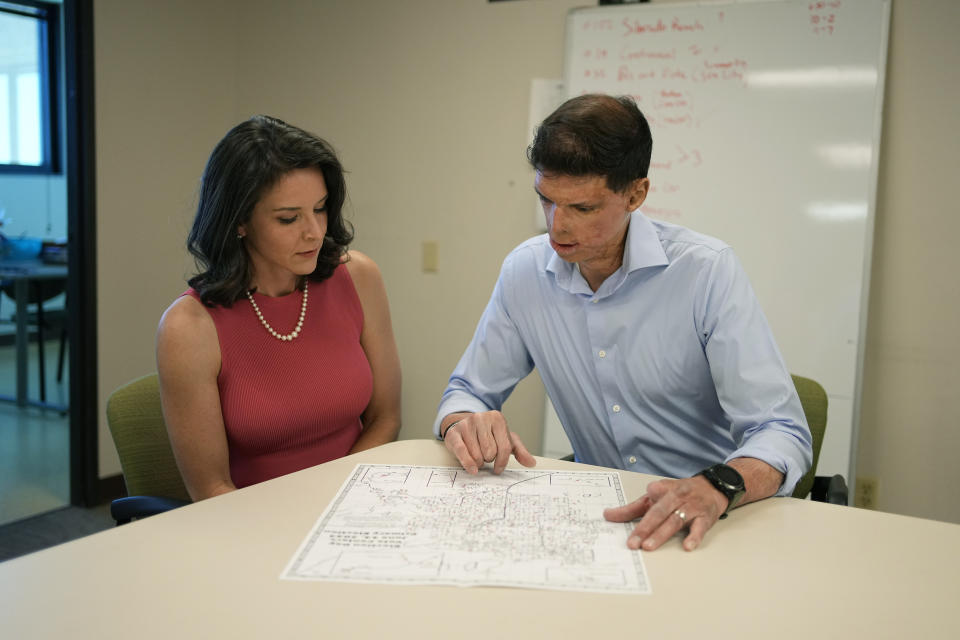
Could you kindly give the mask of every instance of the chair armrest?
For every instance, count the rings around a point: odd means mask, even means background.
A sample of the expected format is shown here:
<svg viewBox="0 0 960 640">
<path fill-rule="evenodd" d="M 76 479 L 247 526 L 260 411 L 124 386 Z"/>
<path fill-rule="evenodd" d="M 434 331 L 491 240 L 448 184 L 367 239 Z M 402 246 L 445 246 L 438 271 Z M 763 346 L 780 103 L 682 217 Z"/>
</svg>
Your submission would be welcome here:
<svg viewBox="0 0 960 640">
<path fill-rule="evenodd" d="M 144 518 L 171 510 L 189 504 L 189 501 L 155 496 L 131 496 L 114 499 L 111 503 L 111 515 L 116 521 L 118 526 L 129 522 L 133 519 Z"/>
<path fill-rule="evenodd" d="M 848 495 L 848 488 L 844 478 L 838 474 L 831 477 L 827 490 L 826 501 L 831 504 L 837 504 L 845 506 L 849 504 Z"/>
<path fill-rule="evenodd" d="M 845 506 L 849 504 L 849 491 L 845 481 L 842 475 L 837 474 L 833 476 L 816 476 L 813 485 L 811 492 L 811 500 L 833 504 L 843 505 Z"/>
</svg>

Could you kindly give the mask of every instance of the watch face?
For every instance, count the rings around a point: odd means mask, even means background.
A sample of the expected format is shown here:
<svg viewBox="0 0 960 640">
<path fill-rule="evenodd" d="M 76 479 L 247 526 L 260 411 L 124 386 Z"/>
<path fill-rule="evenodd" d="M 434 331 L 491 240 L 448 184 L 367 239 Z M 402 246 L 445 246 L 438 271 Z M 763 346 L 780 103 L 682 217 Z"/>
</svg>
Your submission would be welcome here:
<svg viewBox="0 0 960 640">
<path fill-rule="evenodd" d="M 734 469 L 726 465 L 716 465 L 713 469 L 714 472 L 720 480 L 727 484 L 735 487 L 740 485 L 743 481 L 739 473 Z"/>
</svg>

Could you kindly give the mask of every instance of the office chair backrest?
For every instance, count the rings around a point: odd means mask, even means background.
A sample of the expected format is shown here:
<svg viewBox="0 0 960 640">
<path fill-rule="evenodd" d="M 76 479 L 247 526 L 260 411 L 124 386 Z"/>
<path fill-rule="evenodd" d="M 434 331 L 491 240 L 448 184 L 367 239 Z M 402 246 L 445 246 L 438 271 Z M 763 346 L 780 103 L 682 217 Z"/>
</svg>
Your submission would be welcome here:
<svg viewBox="0 0 960 640">
<path fill-rule="evenodd" d="M 162 413 L 157 374 L 150 374 L 129 382 L 115 390 L 109 397 L 106 410 L 108 422 L 120 459 L 128 494 L 165 497 L 188 501 L 190 497 L 184 485 L 171 448 Z"/>
<path fill-rule="evenodd" d="M 811 468 L 798 482 L 792 496 L 803 499 L 809 494 L 813 486 L 821 448 L 825 432 L 828 400 L 824 388 L 814 380 L 795 375 L 791 375 L 796 388 L 811 432 L 813 443 L 813 460 Z"/>
</svg>

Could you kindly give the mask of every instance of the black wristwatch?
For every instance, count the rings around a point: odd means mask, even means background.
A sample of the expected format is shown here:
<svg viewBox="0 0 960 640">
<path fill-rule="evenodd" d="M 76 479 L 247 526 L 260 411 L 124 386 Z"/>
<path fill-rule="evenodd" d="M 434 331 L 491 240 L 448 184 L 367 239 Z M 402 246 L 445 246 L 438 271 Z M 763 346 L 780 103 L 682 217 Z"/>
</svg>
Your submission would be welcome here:
<svg viewBox="0 0 960 640">
<path fill-rule="evenodd" d="M 745 494 L 745 486 L 741 474 L 731 466 L 724 464 L 716 464 L 701 471 L 698 475 L 703 475 L 714 487 L 728 498 L 728 504 L 726 509 L 719 519 L 727 518 L 727 513 L 737 505 Z"/>
</svg>

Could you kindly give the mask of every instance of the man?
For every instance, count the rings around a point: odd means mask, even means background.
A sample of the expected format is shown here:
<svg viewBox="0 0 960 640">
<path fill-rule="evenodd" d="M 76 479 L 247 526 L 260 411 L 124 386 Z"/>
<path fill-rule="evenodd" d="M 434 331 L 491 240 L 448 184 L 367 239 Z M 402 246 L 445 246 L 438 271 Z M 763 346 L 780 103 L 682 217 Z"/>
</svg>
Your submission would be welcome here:
<svg viewBox="0 0 960 640">
<path fill-rule="evenodd" d="M 811 438 L 797 394 L 746 276 L 728 245 L 675 225 L 649 220 L 638 211 L 649 191 L 648 169 L 653 141 L 646 121 L 632 99 L 588 94 L 567 101 L 542 123 L 528 152 L 549 232 L 520 244 L 505 260 L 498 281 L 471 343 L 451 376 L 439 407 L 435 431 L 468 472 L 474 473 L 486 462 L 494 462 L 494 473 L 501 473 L 511 453 L 526 467 L 536 463 L 519 438 L 509 430 L 499 409 L 517 383 L 536 366 L 580 462 L 677 478 L 650 483 L 646 494 L 630 504 L 604 511 L 608 521 L 629 521 L 643 516 L 626 543 L 632 548 L 655 549 L 685 527 L 684 549 L 694 550 L 710 528 L 734 506 L 775 495 L 788 495 L 812 462 Z"/>
</svg>

